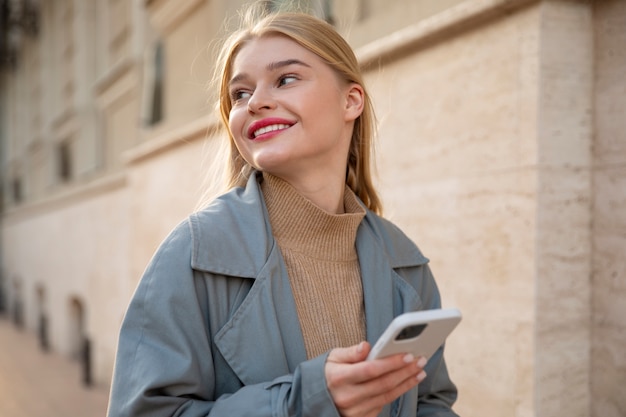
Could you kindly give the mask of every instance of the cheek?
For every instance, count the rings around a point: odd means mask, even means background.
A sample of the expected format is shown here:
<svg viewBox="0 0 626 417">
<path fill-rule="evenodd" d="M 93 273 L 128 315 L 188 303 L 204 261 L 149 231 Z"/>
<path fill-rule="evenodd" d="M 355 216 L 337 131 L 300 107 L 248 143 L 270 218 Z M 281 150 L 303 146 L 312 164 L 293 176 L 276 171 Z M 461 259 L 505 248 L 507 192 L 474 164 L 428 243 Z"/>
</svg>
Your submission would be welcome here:
<svg viewBox="0 0 626 417">
<path fill-rule="evenodd" d="M 242 119 L 236 110 L 231 110 L 230 114 L 229 115 L 228 126 L 231 133 L 234 137 L 237 137 L 241 135 L 242 123 Z"/>
<path fill-rule="evenodd" d="M 247 160 L 249 152 L 248 153 L 247 145 L 249 141 L 241 135 L 241 126 L 237 127 L 236 128 L 237 124 L 230 123 L 231 135 L 235 145 L 241 155 Z"/>
<path fill-rule="evenodd" d="M 231 110 L 229 117 L 229 129 L 232 137 L 237 148 L 242 156 L 247 160 L 247 150 L 245 145 L 247 144 L 247 140 L 242 134 L 244 119 L 240 111 L 235 110 Z"/>
<path fill-rule="evenodd" d="M 250 163 L 250 157 L 251 155 L 248 149 L 245 145 L 245 144 L 241 142 L 241 140 L 236 138 L 234 142 L 235 145 L 240 155 L 246 162 Z"/>
</svg>

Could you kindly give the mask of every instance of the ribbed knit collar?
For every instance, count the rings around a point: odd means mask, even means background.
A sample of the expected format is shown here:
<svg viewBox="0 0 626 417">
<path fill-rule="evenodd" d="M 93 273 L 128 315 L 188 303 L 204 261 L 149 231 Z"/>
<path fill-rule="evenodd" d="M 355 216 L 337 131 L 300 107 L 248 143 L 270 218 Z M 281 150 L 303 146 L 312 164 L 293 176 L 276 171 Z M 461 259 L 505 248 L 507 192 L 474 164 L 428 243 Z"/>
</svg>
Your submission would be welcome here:
<svg viewBox="0 0 626 417">
<path fill-rule="evenodd" d="M 365 215 L 365 209 L 360 205 L 356 196 L 350 188 L 346 186 L 344 194 L 344 214 L 331 214 L 320 208 L 297 192 L 289 183 L 268 173 L 263 173 L 263 181 L 261 187 L 267 207 L 274 236 L 281 248 L 305 253 L 311 257 L 331 261 L 343 261 L 352 260 L 356 257 L 355 242 L 358 227 Z"/>
</svg>

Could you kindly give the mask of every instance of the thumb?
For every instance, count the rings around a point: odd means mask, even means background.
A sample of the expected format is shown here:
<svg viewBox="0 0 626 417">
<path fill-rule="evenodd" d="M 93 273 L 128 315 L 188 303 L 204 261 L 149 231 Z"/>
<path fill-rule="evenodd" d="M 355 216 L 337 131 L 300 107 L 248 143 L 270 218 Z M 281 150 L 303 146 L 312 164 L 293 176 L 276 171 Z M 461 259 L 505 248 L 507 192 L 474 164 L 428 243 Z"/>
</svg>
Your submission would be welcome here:
<svg viewBox="0 0 626 417">
<path fill-rule="evenodd" d="M 353 363 L 360 362 L 366 359 L 371 347 L 369 343 L 364 341 L 356 345 L 351 346 L 343 348 L 335 348 L 329 353 L 328 360 L 333 362 L 340 363 Z"/>
</svg>

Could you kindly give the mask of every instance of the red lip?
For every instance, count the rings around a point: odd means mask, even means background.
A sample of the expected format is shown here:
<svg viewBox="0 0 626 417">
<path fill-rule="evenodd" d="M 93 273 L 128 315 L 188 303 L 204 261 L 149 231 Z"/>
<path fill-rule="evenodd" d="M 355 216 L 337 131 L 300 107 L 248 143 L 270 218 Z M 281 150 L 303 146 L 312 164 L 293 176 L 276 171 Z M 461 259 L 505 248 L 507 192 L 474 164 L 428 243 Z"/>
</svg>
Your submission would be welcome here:
<svg viewBox="0 0 626 417">
<path fill-rule="evenodd" d="M 286 125 L 291 126 L 295 124 L 293 121 L 285 119 L 279 118 L 266 118 L 254 122 L 248 127 L 247 131 L 247 135 L 248 139 L 255 139 L 254 134 L 255 131 L 264 127 L 277 124 L 282 124 Z"/>
</svg>

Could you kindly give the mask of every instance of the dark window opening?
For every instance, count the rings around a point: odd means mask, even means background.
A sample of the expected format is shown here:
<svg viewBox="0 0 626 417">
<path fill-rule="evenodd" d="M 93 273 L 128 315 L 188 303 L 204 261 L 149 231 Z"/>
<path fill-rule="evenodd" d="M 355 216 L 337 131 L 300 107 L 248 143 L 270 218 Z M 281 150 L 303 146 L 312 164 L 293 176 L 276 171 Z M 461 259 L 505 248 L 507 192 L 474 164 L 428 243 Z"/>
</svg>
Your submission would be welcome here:
<svg viewBox="0 0 626 417">
<path fill-rule="evenodd" d="M 323 16 L 322 17 L 325 21 L 331 25 L 335 26 L 335 20 L 333 16 L 332 9 L 332 0 L 323 0 L 322 7 L 322 12 Z"/>
<path fill-rule="evenodd" d="M 63 182 L 69 181 L 72 177 L 72 171 L 71 150 L 69 142 L 63 142 L 58 145 L 57 150 L 58 172 L 58 178 Z"/>
<path fill-rule="evenodd" d="M 162 42 L 158 42 L 155 46 L 152 58 L 148 65 L 152 66 L 151 67 L 148 74 L 149 79 L 146 85 L 149 90 L 148 104 L 148 111 L 146 116 L 145 123 L 150 126 L 154 125 L 161 121 L 164 117 L 164 87 L 165 65 L 164 46 Z"/>
<path fill-rule="evenodd" d="M 22 182 L 20 178 L 14 178 L 12 182 L 12 194 L 13 200 L 16 204 L 22 202 L 23 198 L 23 191 Z"/>
<path fill-rule="evenodd" d="M 332 0 L 301 0 L 295 2 L 295 5 L 300 9 L 305 10 L 314 15 L 321 18 L 333 26 L 335 24 L 335 20 L 332 14 Z M 292 1 L 278 0 L 265 0 L 265 9 L 270 12 L 278 12 L 283 8 L 285 4 L 291 7 L 294 3 Z"/>
</svg>

